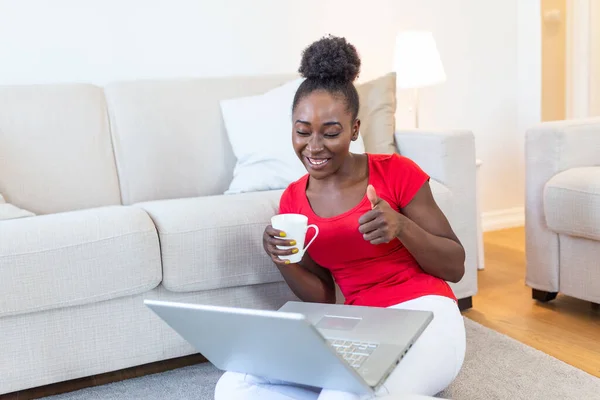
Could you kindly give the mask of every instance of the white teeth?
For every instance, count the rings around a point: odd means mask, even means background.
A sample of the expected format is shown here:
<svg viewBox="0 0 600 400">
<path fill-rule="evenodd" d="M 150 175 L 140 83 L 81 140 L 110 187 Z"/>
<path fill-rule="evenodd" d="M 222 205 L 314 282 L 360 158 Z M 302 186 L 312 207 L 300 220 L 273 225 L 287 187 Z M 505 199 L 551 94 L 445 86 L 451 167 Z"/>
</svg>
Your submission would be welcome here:
<svg viewBox="0 0 600 400">
<path fill-rule="evenodd" d="M 310 164 L 315 165 L 321 165 L 327 162 L 329 160 L 327 159 L 316 159 L 308 158 Z"/>
</svg>

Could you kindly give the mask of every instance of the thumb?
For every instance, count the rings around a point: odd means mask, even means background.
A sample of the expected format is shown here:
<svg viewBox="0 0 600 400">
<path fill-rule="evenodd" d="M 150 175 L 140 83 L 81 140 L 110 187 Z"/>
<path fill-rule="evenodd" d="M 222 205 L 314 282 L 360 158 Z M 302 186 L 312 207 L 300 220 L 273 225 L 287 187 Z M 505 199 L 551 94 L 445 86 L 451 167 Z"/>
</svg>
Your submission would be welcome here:
<svg viewBox="0 0 600 400">
<path fill-rule="evenodd" d="M 375 189 L 372 185 L 368 185 L 367 190 L 367 197 L 369 200 L 373 208 L 380 202 L 380 198 L 377 195 Z"/>
</svg>

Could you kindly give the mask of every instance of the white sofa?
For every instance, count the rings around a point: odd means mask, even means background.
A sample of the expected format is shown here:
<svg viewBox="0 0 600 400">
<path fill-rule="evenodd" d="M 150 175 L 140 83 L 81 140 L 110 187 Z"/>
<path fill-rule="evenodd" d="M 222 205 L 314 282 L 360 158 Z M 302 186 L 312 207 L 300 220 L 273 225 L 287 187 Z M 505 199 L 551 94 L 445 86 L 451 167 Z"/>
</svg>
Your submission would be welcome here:
<svg viewBox="0 0 600 400">
<path fill-rule="evenodd" d="M 600 303 L 600 118 L 582 119 L 540 123 L 526 132 L 526 257 L 527 261 L 526 282 L 532 289 L 532 298 L 544 302 L 553 300 L 558 292 L 595 303 Z"/>
<path fill-rule="evenodd" d="M 0 192 L 11 205 L 33 212 L 36 216 L 0 221 L 0 394 L 195 353 L 194 349 L 144 306 L 143 299 L 163 299 L 234 306 L 275 309 L 294 297 L 262 249 L 261 234 L 270 217 L 277 212 L 280 190 L 223 196 L 231 180 L 235 159 L 224 128 L 218 100 L 260 93 L 292 78 L 288 76 L 243 77 L 122 82 L 100 87 L 84 84 L 0 86 Z M 400 152 L 416 160 L 432 177 L 433 192 L 467 250 L 466 274 L 462 281 L 452 286 L 466 308 L 477 291 L 477 258 L 474 137 L 470 132 L 418 132 L 396 132 L 395 139 Z"/>
</svg>

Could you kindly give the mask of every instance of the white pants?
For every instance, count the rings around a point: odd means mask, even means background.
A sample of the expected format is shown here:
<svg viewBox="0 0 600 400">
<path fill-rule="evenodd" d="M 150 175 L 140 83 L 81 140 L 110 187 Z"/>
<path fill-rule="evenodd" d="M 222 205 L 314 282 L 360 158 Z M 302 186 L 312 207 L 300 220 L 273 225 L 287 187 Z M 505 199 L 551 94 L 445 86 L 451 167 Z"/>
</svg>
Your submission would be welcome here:
<svg viewBox="0 0 600 400">
<path fill-rule="evenodd" d="M 463 364 L 466 347 L 464 321 L 455 301 L 446 297 L 430 295 L 411 300 L 391 307 L 399 309 L 426 310 L 434 312 L 434 318 L 400 363 L 393 371 L 375 397 L 383 398 L 406 394 L 433 396 L 445 389 L 456 377 Z M 291 383 L 266 379 L 247 374 L 225 372 L 215 387 L 215 400 L 245 400 L 250 399 L 273 400 L 360 400 L 365 400 L 374 397 L 324 389 L 317 391 L 298 387 Z"/>
</svg>

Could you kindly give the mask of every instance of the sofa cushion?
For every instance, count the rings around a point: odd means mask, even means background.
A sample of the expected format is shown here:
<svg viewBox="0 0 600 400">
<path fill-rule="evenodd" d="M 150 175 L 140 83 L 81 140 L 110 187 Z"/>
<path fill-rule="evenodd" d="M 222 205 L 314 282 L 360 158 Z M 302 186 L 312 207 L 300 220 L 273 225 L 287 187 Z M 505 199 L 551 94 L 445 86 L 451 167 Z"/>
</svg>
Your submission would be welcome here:
<svg viewBox="0 0 600 400">
<path fill-rule="evenodd" d="M 0 221 L 0 317 L 61 307 L 73 306 L 141 293 L 159 285 L 161 278 L 160 251 L 155 227 L 147 214 L 139 208 L 118 206 L 100 208 L 69 212 L 19 219 Z"/>
<path fill-rule="evenodd" d="M 123 204 L 130 204 L 149 201 L 222 194 L 228 187 L 233 175 L 235 157 L 227 138 L 219 102 L 223 99 L 259 94 L 293 79 L 296 75 L 271 75 L 269 76 L 243 77 L 160 79 L 112 83 L 106 86 L 105 91 L 110 111 L 110 117 Z"/>
<path fill-rule="evenodd" d="M 120 204 L 120 191 L 112 145 L 106 104 L 102 88 L 87 84 L 49 84 L 39 85 L 0 86 L 0 191 L 10 203 L 37 214 L 46 214 Z"/>
<path fill-rule="evenodd" d="M 29 217 L 35 216 L 35 214 L 27 210 L 22 209 L 11 203 L 7 203 L 1 193 L 0 196 L 0 221 L 4 220 Z"/>
<path fill-rule="evenodd" d="M 394 138 L 395 130 L 395 115 L 397 102 L 396 95 L 396 72 L 390 72 L 390 73 L 369 81 L 355 84 L 360 100 L 359 118 L 361 122 L 360 130 L 364 143 L 365 151 L 371 153 L 392 154 L 397 151 Z"/>
<path fill-rule="evenodd" d="M 586 238 L 600 241 L 600 166 L 596 167 L 587 167 L 573 168 L 560 173 L 551 178 L 545 185 L 543 197 L 544 211 L 547 227 L 557 233 Z"/>
<path fill-rule="evenodd" d="M 156 225 L 160 239 L 163 270 L 163 284 L 167 289 L 177 292 L 186 292 L 281 281 L 281 274 L 264 251 L 262 245 L 262 237 L 264 229 L 270 222 L 270 218 L 278 212 L 278 206 L 282 190 L 157 201 L 138 203 L 134 205 L 147 211 Z"/>
</svg>

